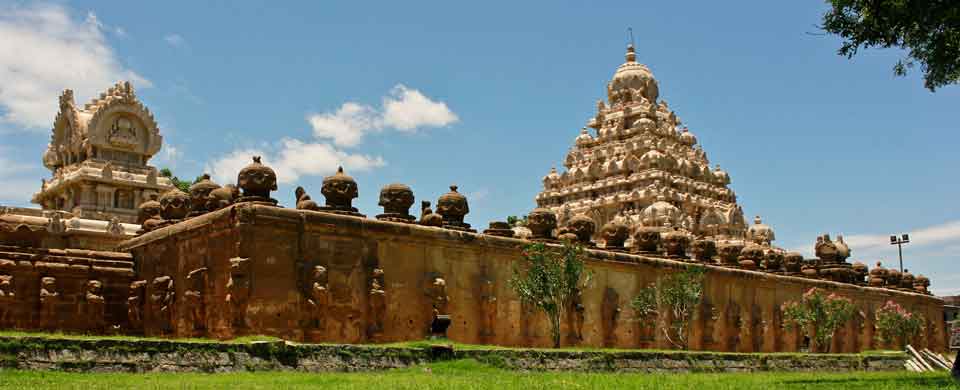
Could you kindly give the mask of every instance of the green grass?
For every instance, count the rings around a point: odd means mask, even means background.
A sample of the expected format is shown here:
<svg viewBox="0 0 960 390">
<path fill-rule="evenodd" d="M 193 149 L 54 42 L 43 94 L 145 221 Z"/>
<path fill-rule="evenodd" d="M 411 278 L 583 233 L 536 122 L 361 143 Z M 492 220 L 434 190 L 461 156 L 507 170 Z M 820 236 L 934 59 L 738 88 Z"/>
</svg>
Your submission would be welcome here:
<svg viewBox="0 0 960 390">
<path fill-rule="evenodd" d="M 470 360 L 459 360 L 391 371 L 360 373 L 336 373 L 314 374 L 290 372 L 238 373 L 222 374 L 183 374 L 161 373 L 139 374 L 44 372 L 8 370 L 0 372 L 0 389 L 151 389 L 155 388 L 210 389 L 338 388 L 375 389 L 450 389 L 454 388 L 491 389 L 550 389 L 567 388 L 590 389 L 787 389 L 856 389 L 873 390 L 896 389 L 960 389 L 947 373 L 923 374 L 899 372 L 829 374 L 825 373 L 738 373 L 716 374 L 654 374 L 525 372 L 501 370 Z"/>
</svg>

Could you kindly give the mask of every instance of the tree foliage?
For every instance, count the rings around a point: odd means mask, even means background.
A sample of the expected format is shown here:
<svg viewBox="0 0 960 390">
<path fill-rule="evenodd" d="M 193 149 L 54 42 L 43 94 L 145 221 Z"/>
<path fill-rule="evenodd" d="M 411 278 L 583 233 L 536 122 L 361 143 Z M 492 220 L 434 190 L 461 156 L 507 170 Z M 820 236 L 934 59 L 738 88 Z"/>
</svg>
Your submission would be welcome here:
<svg viewBox="0 0 960 390">
<path fill-rule="evenodd" d="M 940 87 L 960 82 L 960 1 L 952 0 L 827 0 L 832 9 L 823 16 L 821 29 L 845 39 L 837 53 L 852 58 L 861 48 L 880 47 L 886 48 L 898 47 L 908 52 L 906 58 L 899 60 L 894 67 L 895 74 L 902 76 L 918 62 L 924 74 L 925 87 L 933 91 Z"/>
<path fill-rule="evenodd" d="M 652 316 L 658 313 L 659 308 L 667 309 L 667 315 L 662 317 L 662 327 L 665 338 L 677 348 L 688 349 L 690 321 L 696 308 L 701 303 L 706 268 L 698 266 L 690 266 L 684 270 L 665 277 L 657 283 L 642 289 L 630 304 L 639 319 L 649 321 Z"/>
<path fill-rule="evenodd" d="M 159 176 L 166 177 L 170 178 L 171 183 L 179 189 L 184 192 L 189 193 L 189 187 L 194 184 L 202 180 L 202 176 L 197 176 L 194 181 L 184 181 L 173 175 L 172 171 L 168 168 L 162 168 L 159 172 Z"/>
<path fill-rule="evenodd" d="M 507 223 L 512 227 L 525 226 L 527 222 L 527 216 L 517 217 L 519 216 L 512 215 L 507 217 Z"/>
<path fill-rule="evenodd" d="M 797 325 L 811 340 L 815 341 L 820 352 L 829 352 L 831 342 L 837 330 L 853 317 L 856 308 L 850 299 L 833 294 L 825 295 L 820 289 L 813 287 L 804 293 L 800 301 L 787 301 L 781 307 L 785 324 L 789 328 Z"/>
<path fill-rule="evenodd" d="M 892 301 L 887 301 L 875 314 L 876 321 L 875 325 L 877 329 L 877 339 L 882 342 L 892 342 L 898 340 L 907 340 L 920 334 L 926 322 L 925 318 L 920 314 L 910 312 L 898 304 Z"/>
<path fill-rule="evenodd" d="M 543 311 L 550 320 L 552 338 L 555 347 L 560 347 L 560 321 L 562 317 L 571 306 L 572 300 L 589 281 L 591 274 L 585 270 L 583 247 L 567 242 L 560 248 L 548 247 L 542 243 L 535 243 L 526 246 L 522 253 L 522 259 L 514 265 L 513 276 L 510 280 L 510 285 L 524 303 L 532 305 Z"/>
</svg>

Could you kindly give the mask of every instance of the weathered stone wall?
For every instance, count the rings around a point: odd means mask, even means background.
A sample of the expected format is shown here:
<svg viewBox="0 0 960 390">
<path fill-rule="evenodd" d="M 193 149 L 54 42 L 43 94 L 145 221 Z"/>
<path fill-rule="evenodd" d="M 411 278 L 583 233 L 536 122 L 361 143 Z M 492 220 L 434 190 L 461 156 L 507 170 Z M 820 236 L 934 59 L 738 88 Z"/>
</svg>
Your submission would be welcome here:
<svg viewBox="0 0 960 390">
<path fill-rule="evenodd" d="M 437 277 L 446 280 L 447 310 L 453 319 L 447 335 L 457 342 L 525 346 L 550 346 L 548 323 L 541 314 L 521 304 L 508 285 L 513 265 L 527 241 L 390 222 L 248 204 L 240 204 L 134 238 L 120 246 L 134 254 L 138 277 L 148 281 L 147 296 L 154 292 L 153 279 L 166 276 L 173 278 L 176 293 L 171 318 L 148 306 L 145 334 L 228 338 L 246 334 L 266 334 L 296 340 L 358 343 L 424 339 L 434 311 L 431 284 Z M 779 308 L 784 301 L 799 299 L 803 292 L 813 286 L 851 298 L 863 313 L 838 333 L 831 350 L 840 353 L 880 348 L 873 339 L 873 312 L 889 299 L 933 319 L 943 318 L 942 301 L 934 297 L 897 291 L 709 266 L 705 286 L 705 301 L 695 317 L 691 345 L 693 349 L 746 352 L 797 351 L 802 341 L 798 331 L 783 330 Z M 670 348 L 662 333 L 640 325 L 628 305 L 642 287 L 688 264 L 678 261 L 595 250 L 589 252 L 588 266 L 595 275 L 583 295 L 583 321 L 580 330 L 572 318 L 563 321 L 564 345 L 628 348 Z M 946 333 L 940 321 L 933 321 L 914 345 L 943 351 Z M 370 298 L 374 269 L 383 269 L 384 310 Z M 314 269 L 318 264 L 327 270 L 319 284 L 327 291 L 319 305 L 311 304 Z M 201 283 L 186 277 L 192 270 L 207 268 Z M 185 300 L 188 283 L 202 300 Z"/>
<path fill-rule="evenodd" d="M 127 253 L 32 248 L 0 246 L 0 279 L 7 279 L 0 295 L 0 329 L 41 329 L 101 333 L 110 332 L 116 327 L 126 327 L 128 286 L 133 279 L 133 264 L 131 255 Z M 101 291 L 95 294 L 103 298 L 102 315 L 97 303 L 87 300 L 88 282 L 95 280 L 101 283 Z M 47 277 L 55 278 L 48 292 L 57 294 L 41 302 L 41 281 Z"/>
<path fill-rule="evenodd" d="M 34 370 L 117 372 L 224 372 L 290 370 L 313 372 L 367 371 L 400 368 L 449 359 L 473 359 L 502 368 L 533 371 L 698 372 L 810 371 L 829 372 L 902 370 L 907 355 L 901 353 L 877 355 L 831 354 L 747 354 L 684 352 L 619 352 L 520 350 L 438 350 L 430 347 L 422 348 L 334 345 L 293 345 L 280 342 L 241 344 L 151 341 L 97 340 L 56 340 L 36 338 L 0 338 L 0 367 Z"/>
</svg>

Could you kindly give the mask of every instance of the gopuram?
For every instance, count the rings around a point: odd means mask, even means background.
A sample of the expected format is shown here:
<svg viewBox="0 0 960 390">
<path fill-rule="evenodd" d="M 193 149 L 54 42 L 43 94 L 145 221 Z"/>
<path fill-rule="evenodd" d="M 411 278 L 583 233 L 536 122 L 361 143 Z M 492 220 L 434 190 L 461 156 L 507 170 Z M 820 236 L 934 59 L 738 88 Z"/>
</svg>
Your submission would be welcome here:
<svg viewBox="0 0 960 390">
<path fill-rule="evenodd" d="M 747 227 L 725 172 L 707 168 L 706 155 L 658 96 L 657 83 L 628 47 L 627 62 L 619 68 L 608 88 L 608 103 L 600 104 L 597 117 L 588 124 L 597 134 L 583 133 L 568 156 L 565 173 L 550 173 L 520 236 L 504 221 L 492 221 L 485 230 L 466 223 L 470 202 L 455 184 L 435 201 L 421 199 L 419 213 L 410 211 L 417 201 L 414 189 L 398 182 L 379 189 L 381 211 L 359 210 L 352 203 L 365 188 L 341 168 L 324 179 L 320 189 L 296 187 L 294 207 L 284 207 L 271 196 L 277 189 L 277 173 L 256 155 L 232 183 L 216 184 L 207 176 L 184 192 L 154 178 L 146 164 L 159 137 L 145 118 L 127 113 L 125 124 L 108 116 L 87 122 L 87 146 L 72 150 L 55 136 L 52 150 L 65 151 L 47 159 L 67 177 L 76 172 L 124 172 L 130 184 L 110 187 L 129 192 L 138 204 L 139 225 L 123 226 L 123 238 L 109 252 L 81 246 L 51 247 L 48 241 L 17 240 L 0 233 L 0 328 L 60 330 L 93 333 L 116 332 L 146 336 L 232 338 L 245 335 L 269 335 L 302 342 L 372 343 L 418 340 L 437 334 L 462 343 L 542 347 L 552 345 L 547 317 L 520 301 L 508 282 L 525 246 L 535 241 L 553 245 L 572 240 L 586 247 L 586 266 L 593 275 L 561 322 L 562 344 L 572 346 L 626 348 L 672 348 L 664 333 L 641 322 L 629 304 L 643 288 L 669 274 L 696 265 L 706 269 L 702 300 L 692 318 L 689 344 L 691 349 L 742 352 L 800 351 L 806 347 L 800 329 L 784 327 L 782 306 L 815 287 L 852 300 L 858 311 L 831 340 L 833 353 L 886 348 L 876 340 L 875 312 L 890 300 L 929 319 L 912 345 L 942 352 L 947 346 L 943 300 L 930 295 L 928 278 L 848 261 L 852 253 L 842 238 L 825 234 L 812 240 L 817 258 L 808 258 L 773 246 L 774 230 L 759 220 Z M 106 184 L 99 180 L 79 180 L 70 197 L 56 191 L 69 181 L 54 179 L 38 197 L 51 211 L 66 208 L 73 214 L 100 207 L 99 196 L 85 198 L 83 183 Z M 62 221 L 61 212 L 17 210 L 15 218 Z M 135 99 L 128 84 L 118 84 L 103 107 Z M 111 144 L 112 130 L 134 134 L 139 146 L 126 148 Z M 143 200 L 152 189 L 160 193 L 156 200 Z M 128 156 L 122 171 L 117 156 Z"/>
</svg>

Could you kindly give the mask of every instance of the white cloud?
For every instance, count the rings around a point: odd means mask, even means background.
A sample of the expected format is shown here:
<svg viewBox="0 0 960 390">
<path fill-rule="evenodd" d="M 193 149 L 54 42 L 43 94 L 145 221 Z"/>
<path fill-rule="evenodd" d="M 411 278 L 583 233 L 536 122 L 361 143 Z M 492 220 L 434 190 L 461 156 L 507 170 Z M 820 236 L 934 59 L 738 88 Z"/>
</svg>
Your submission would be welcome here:
<svg viewBox="0 0 960 390">
<path fill-rule="evenodd" d="M 379 110 L 373 107 L 353 102 L 347 102 L 334 112 L 311 114 L 306 118 L 313 128 L 314 137 L 330 139 L 338 146 L 354 146 L 360 143 L 365 134 L 390 129 L 394 129 L 405 132 L 413 132 L 419 128 L 447 126 L 458 121 L 457 115 L 451 111 L 445 103 L 432 100 L 417 90 L 398 84 L 382 100 L 382 109 Z"/>
<path fill-rule="evenodd" d="M 425 96 L 419 91 L 400 84 L 394 87 L 391 91 L 390 96 L 383 98 L 384 111 L 383 122 L 386 127 L 392 127 L 404 131 L 412 131 L 420 127 L 442 127 L 457 122 L 459 118 L 442 102 L 435 102 Z"/>
<path fill-rule="evenodd" d="M 37 131 L 46 131 L 52 123 L 57 110 L 57 98 L 64 88 L 73 88 L 77 94 L 79 104 L 120 80 L 132 80 L 137 87 L 151 87 L 149 81 L 121 64 L 104 37 L 102 24 L 92 12 L 83 20 L 76 20 L 60 5 L 35 5 L 27 6 L 7 5 L 0 8 L 0 54 L 0 86 L 0 121 Z"/>
<path fill-rule="evenodd" d="M 159 153 L 155 157 L 151 164 L 160 167 L 165 167 L 175 169 L 183 156 L 183 152 L 176 146 L 168 142 L 167 141 L 162 147 Z"/>
<path fill-rule="evenodd" d="M 251 156 L 262 156 L 262 162 L 274 169 L 277 174 L 279 183 L 293 183 L 305 175 L 329 175 L 336 171 L 338 166 L 343 166 L 346 172 L 361 172 L 384 166 L 386 162 L 381 157 L 350 153 L 336 148 L 328 143 L 311 143 L 289 138 L 283 138 L 276 146 L 269 148 L 252 148 L 236 150 L 217 159 L 206 165 L 205 169 L 217 181 L 221 183 L 235 183 L 237 175 L 242 168 L 251 163 Z"/>
<path fill-rule="evenodd" d="M 371 107 L 351 102 L 346 102 L 336 112 L 310 115 L 307 119 L 313 129 L 314 136 L 321 138 L 328 138 L 333 140 L 337 146 L 356 146 L 362 139 L 363 134 L 380 126 L 378 113 Z"/>
<path fill-rule="evenodd" d="M 173 34 L 168 34 L 163 37 L 164 41 L 165 41 L 170 45 L 174 47 L 178 47 L 184 44 L 185 42 L 184 38 L 180 35 L 175 33 L 171 33 Z"/>
</svg>

